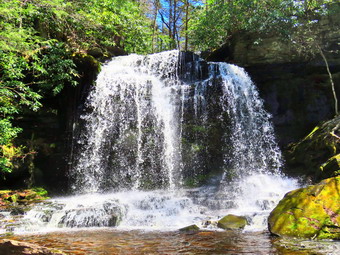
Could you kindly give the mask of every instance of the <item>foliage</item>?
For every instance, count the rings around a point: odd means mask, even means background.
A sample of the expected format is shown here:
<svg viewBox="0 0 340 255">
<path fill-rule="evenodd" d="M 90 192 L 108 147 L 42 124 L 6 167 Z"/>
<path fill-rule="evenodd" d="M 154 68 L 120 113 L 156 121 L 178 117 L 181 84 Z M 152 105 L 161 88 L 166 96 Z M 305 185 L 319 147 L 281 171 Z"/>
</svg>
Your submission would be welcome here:
<svg viewBox="0 0 340 255">
<path fill-rule="evenodd" d="M 145 53 L 150 51 L 151 43 L 151 30 L 149 20 L 143 15 L 138 1 L 130 0 L 43 0 L 1 0 L 0 5 L 0 118 L 0 172 L 10 172 L 13 167 L 12 161 L 16 158 L 24 156 L 25 148 L 16 145 L 14 141 L 21 129 L 15 126 L 13 122 L 25 109 L 36 111 L 42 106 L 41 101 L 44 97 L 56 95 L 67 85 L 75 86 L 78 82 L 78 75 L 73 58 L 74 53 L 87 51 L 93 49 L 99 49 L 104 56 L 110 56 L 116 48 L 123 49 L 127 52 Z"/>
<path fill-rule="evenodd" d="M 132 0 L 97 0 L 77 1 L 55 0 L 35 0 L 30 2 L 31 5 L 35 6 L 37 15 L 36 29 L 46 37 L 57 39 L 66 43 L 75 51 L 85 51 L 92 48 L 99 48 L 107 55 L 113 47 L 119 47 L 128 52 L 146 53 L 150 50 L 151 36 L 150 21 L 143 16 L 138 3 Z"/>
<path fill-rule="evenodd" d="M 152 22 L 152 52 L 155 52 L 172 49 L 179 49 L 188 50 L 189 46 L 189 38 L 188 34 L 189 22 L 192 17 L 193 9 L 203 4 L 203 0 L 139 0 L 144 3 L 143 8 L 142 8 L 145 14 Z"/>
<path fill-rule="evenodd" d="M 324 61 L 326 66 L 333 95 L 335 115 L 338 115 L 338 102 L 334 82 L 329 67 L 327 59 L 323 51 L 326 45 L 324 36 L 317 31 L 323 18 L 332 12 L 338 12 L 340 8 L 338 1 L 332 0 L 235 0 L 231 1 L 215 0 L 208 0 L 205 6 L 198 7 L 196 18 L 192 20 L 190 25 L 191 31 L 192 42 L 198 50 L 207 50 L 215 49 L 221 46 L 239 32 L 244 31 L 254 34 L 256 39 L 253 43 L 258 44 L 263 36 L 269 34 L 276 35 L 279 40 L 283 40 L 299 53 L 305 57 L 321 55 Z"/>
<path fill-rule="evenodd" d="M 238 32 L 243 31 L 252 32 L 258 34 L 258 40 L 264 34 L 276 34 L 280 35 L 282 39 L 288 39 L 293 40 L 292 35 L 299 27 L 301 32 L 308 26 L 314 26 L 318 21 L 321 16 L 327 15 L 329 10 L 328 5 L 337 1 L 331 0 L 274 0 L 235 0 L 231 1 L 213 0 L 208 0 L 205 6 L 200 6 L 196 11 L 195 19 L 191 20 L 191 29 L 192 43 L 200 50 L 213 49 L 219 47 Z"/>
<path fill-rule="evenodd" d="M 8 209 L 8 206 L 11 206 L 11 203 L 28 204 L 36 203 L 37 202 L 48 199 L 48 192 L 43 188 L 39 187 L 35 187 L 35 188 L 23 190 L 0 190 L 0 208 L 3 209 Z"/>
</svg>

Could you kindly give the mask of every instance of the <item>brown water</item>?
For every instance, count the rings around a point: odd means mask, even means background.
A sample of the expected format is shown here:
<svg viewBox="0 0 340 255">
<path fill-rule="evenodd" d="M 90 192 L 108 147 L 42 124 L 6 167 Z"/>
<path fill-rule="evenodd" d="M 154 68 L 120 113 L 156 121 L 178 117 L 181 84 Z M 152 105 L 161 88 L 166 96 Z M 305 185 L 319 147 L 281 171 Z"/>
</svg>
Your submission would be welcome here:
<svg viewBox="0 0 340 255">
<path fill-rule="evenodd" d="M 340 244 L 330 242 L 326 243 L 314 242 L 292 241 L 285 241 L 281 239 L 271 237 L 268 233 L 264 232 L 250 233 L 245 233 L 230 231 L 206 231 L 191 233 L 182 233 L 177 231 L 169 232 L 162 232 L 124 231 L 118 230 L 107 229 L 103 230 L 94 230 L 63 232 L 57 232 L 45 234 L 13 236 L 12 239 L 29 242 L 51 248 L 59 249 L 68 254 L 89 255 L 94 254 L 98 255 L 111 254 L 200 254 L 251 254 L 296 255 L 319 254 L 326 254 L 333 255 L 340 254 L 335 246 Z"/>
</svg>

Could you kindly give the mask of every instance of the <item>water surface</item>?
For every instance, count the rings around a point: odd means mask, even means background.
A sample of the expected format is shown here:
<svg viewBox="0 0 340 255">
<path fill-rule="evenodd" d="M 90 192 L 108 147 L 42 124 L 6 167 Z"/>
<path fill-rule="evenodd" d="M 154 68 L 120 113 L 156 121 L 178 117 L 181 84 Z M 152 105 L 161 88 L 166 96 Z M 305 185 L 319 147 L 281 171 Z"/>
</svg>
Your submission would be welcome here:
<svg viewBox="0 0 340 255">
<path fill-rule="evenodd" d="M 205 231 L 184 233 L 177 231 L 141 231 L 137 230 L 131 231 L 125 231 L 106 228 L 99 230 L 83 230 L 64 232 L 54 232 L 46 234 L 24 235 L 15 236 L 14 239 L 31 242 L 51 248 L 57 248 L 69 254 L 94 254 L 98 255 L 105 254 L 208 254 L 253 254 L 294 255 L 321 254 L 336 255 L 340 250 L 340 242 L 319 242 L 290 240 L 286 240 L 273 237 L 267 232 L 252 232 L 244 233 L 236 231 Z"/>
</svg>

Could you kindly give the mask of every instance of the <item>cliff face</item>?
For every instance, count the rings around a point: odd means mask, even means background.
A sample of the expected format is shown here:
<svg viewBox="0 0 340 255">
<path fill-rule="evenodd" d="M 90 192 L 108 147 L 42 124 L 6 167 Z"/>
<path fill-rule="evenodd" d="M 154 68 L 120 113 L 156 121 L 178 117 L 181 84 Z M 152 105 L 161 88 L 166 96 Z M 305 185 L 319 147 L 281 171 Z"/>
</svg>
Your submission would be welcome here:
<svg viewBox="0 0 340 255">
<path fill-rule="evenodd" d="M 266 107 L 273 117 L 273 121 L 280 145 L 284 147 L 290 143 L 302 138 L 307 134 L 321 121 L 329 119 L 334 116 L 334 101 L 328 75 L 325 66 L 316 60 L 312 62 L 276 64 L 256 65 L 246 68 L 257 85 L 260 91 L 261 96 L 265 102 Z M 333 74 L 333 78 L 336 85 L 336 92 L 340 96 L 340 87 L 336 84 L 340 84 L 340 65 L 332 64 L 331 70 Z"/>
</svg>

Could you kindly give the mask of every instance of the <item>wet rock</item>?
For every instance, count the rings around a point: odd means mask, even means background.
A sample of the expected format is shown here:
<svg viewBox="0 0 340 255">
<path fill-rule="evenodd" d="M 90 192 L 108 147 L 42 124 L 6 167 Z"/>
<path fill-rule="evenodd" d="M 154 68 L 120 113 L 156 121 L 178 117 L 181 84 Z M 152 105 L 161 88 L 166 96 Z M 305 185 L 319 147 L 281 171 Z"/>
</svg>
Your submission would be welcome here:
<svg viewBox="0 0 340 255">
<path fill-rule="evenodd" d="M 269 231 L 274 234 L 280 236 L 285 236 L 305 238 L 332 239 L 340 239 L 340 176 L 327 179 L 315 185 L 295 190 L 290 192 L 281 200 L 277 206 L 271 213 L 268 220 Z"/>
<path fill-rule="evenodd" d="M 208 220 L 204 222 L 203 221 L 203 226 L 204 228 L 213 227 L 213 228 L 217 227 L 217 221 L 214 221 Z"/>
<path fill-rule="evenodd" d="M 10 213 L 10 215 L 14 216 L 19 215 L 23 215 L 25 214 L 25 210 L 22 208 L 18 207 L 14 207 L 14 209 L 13 207 Z"/>
<path fill-rule="evenodd" d="M 57 249 L 53 249 L 44 247 L 34 244 L 31 243 L 12 240 L 6 239 L 2 239 L 4 240 L 0 240 L 0 254 L 13 255 L 23 254 L 40 255 L 65 255 L 67 254 Z"/>
<path fill-rule="evenodd" d="M 125 208 L 118 204 L 114 202 L 107 202 L 101 206 L 95 207 L 80 207 L 73 209 L 67 210 L 64 212 L 64 216 L 60 219 L 59 224 L 60 227 L 64 226 L 65 227 L 75 228 L 82 227 L 113 227 L 117 226 L 119 222 L 125 213 Z"/>
<path fill-rule="evenodd" d="M 247 219 L 246 218 L 242 216 L 238 216 L 230 214 L 218 221 L 217 225 L 219 228 L 226 229 L 243 229 L 248 223 Z"/>
<path fill-rule="evenodd" d="M 190 232 L 199 231 L 199 227 L 196 225 L 195 224 L 179 229 L 179 231 L 184 232 Z"/>
<path fill-rule="evenodd" d="M 46 209 L 48 210 L 44 210 L 41 212 L 41 216 L 39 217 L 41 221 L 46 223 L 50 222 L 55 211 L 53 210 Z"/>
</svg>

